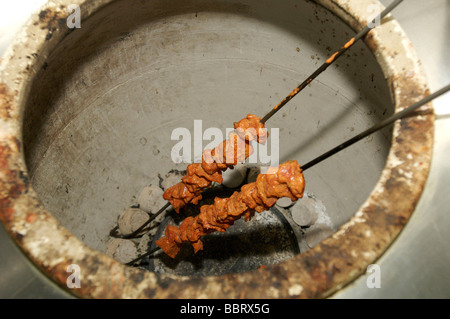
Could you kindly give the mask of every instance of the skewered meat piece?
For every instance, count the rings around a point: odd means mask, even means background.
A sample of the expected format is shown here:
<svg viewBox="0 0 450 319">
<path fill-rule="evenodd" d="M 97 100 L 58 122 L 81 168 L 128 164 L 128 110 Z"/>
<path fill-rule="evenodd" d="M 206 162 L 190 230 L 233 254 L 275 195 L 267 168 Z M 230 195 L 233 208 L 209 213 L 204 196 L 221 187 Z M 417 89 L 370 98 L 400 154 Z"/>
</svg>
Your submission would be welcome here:
<svg viewBox="0 0 450 319">
<path fill-rule="evenodd" d="M 204 248 L 200 237 L 215 231 L 224 232 L 237 220 L 243 217 L 247 221 L 254 216 L 255 212 L 261 212 L 266 210 L 273 206 L 279 198 L 288 197 L 295 201 L 303 196 L 304 188 L 304 178 L 299 164 L 295 161 L 289 161 L 284 163 L 277 168 L 269 168 L 266 174 L 262 174 L 258 175 L 256 182 L 244 185 L 239 192 L 234 192 L 232 196 L 228 198 L 215 198 L 213 205 L 205 205 L 201 207 L 200 214 L 195 217 L 189 217 L 185 219 L 179 227 L 168 225 L 165 231 L 165 236 L 155 242 L 170 258 L 175 258 L 184 243 L 190 243 L 193 247 L 195 253 Z"/>
<path fill-rule="evenodd" d="M 239 136 L 243 139 L 252 141 L 253 140 L 257 140 L 258 143 L 264 144 L 267 140 L 268 134 L 263 123 L 260 123 L 261 118 L 251 114 L 248 114 L 246 118 L 243 119 L 238 122 L 234 122 L 234 128 L 237 132 Z"/>
<path fill-rule="evenodd" d="M 253 148 L 249 143 L 254 140 L 262 144 L 266 142 L 268 135 L 267 131 L 264 127 L 264 124 L 260 123 L 261 118 L 250 114 L 246 118 L 234 123 L 235 131 L 230 133 L 228 139 L 224 141 L 212 151 L 208 149 L 203 152 L 202 163 L 190 164 L 187 169 L 187 174 L 183 177 L 181 182 L 167 189 L 163 195 L 163 198 L 171 203 L 177 213 L 185 206 L 190 203 L 197 204 L 202 198 L 201 194 L 204 189 L 210 187 L 213 182 L 222 183 L 222 172 L 229 168 L 233 168 L 237 163 L 245 161 L 253 152 Z"/>
</svg>

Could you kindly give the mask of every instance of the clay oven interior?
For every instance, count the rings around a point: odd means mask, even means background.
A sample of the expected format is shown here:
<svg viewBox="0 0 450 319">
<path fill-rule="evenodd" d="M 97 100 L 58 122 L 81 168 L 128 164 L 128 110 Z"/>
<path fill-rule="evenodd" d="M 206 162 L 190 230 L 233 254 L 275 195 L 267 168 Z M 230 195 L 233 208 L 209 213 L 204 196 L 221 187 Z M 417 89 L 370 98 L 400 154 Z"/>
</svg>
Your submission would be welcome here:
<svg viewBox="0 0 450 319">
<path fill-rule="evenodd" d="M 146 184 L 159 185 L 160 177 L 172 170 L 185 170 L 187 163 L 174 163 L 171 152 L 174 143 L 170 136 L 175 128 L 186 128 L 193 132 L 194 120 L 202 120 L 203 129 L 216 126 L 224 131 L 249 113 L 263 116 L 322 63 L 354 33 L 352 28 L 329 10 L 312 1 L 200 1 L 115 1 L 102 5 L 93 1 L 83 3 L 88 13 L 80 29 L 65 30 L 58 10 L 43 10 L 39 15 L 39 23 L 48 29 L 45 42 L 52 48 L 30 83 L 23 107 L 22 135 L 28 180 L 43 206 L 60 223 L 55 227 L 50 217 L 46 217 L 49 227 L 57 232 L 54 242 L 63 245 L 61 225 L 85 245 L 69 240 L 83 252 L 80 256 L 64 247 L 68 259 L 90 267 L 98 283 L 90 283 L 92 287 L 113 279 L 107 275 L 118 271 L 134 283 L 124 293 L 130 296 L 167 297 L 177 290 L 181 296 L 201 296 L 197 288 L 210 296 L 233 296 L 248 288 L 257 295 L 286 296 L 301 278 L 308 278 L 297 291 L 311 296 L 326 295 L 361 272 L 361 265 L 387 247 L 408 217 L 390 217 L 393 213 L 385 206 L 395 195 L 379 203 L 366 201 L 380 181 L 403 190 L 403 179 L 396 178 L 397 171 L 386 171 L 385 163 L 389 153 L 398 158 L 407 157 L 397 145 L 413 143 L 414 120 L 405 121 L 401 128 L 409 131 L 401 139 L 394 137 L 390 128 L 379 132 L 305 172 L 307 193 L 322 203 L 332 228 L 337 231 L 344 224 L 347 229 L 331 240 L 346 246 L 345 236 L 362 237 L 353 231 L 355 213 L 366 203 L 358 216 L 360 223 L 369 208 L 379 213 L 374 217 L 387 222 L 386 232 L 375 230 L 380 239 L 369 239 L 368 244 L 377 243 L 373 253 L 362 252 L 361 262 L 339 260 L 344 255 L 354 256 L 347 251 L 339 255 L 339 246 L 328 258 L 335 258 L 335 265 L 349 267 L 331 279 L 319 275 L 311 261 L 317 252 L 329 252 L 333 245 L 318 247 L 293 277 L 281 275 L 285 269 L 294 269 L 298 259 L 281 262 L 276 275 L 255 284 L 254 291 L 242 283 L 267 275 L 273 270 L 263 270 L 256 275 L 250 271 L 242 275 L 190 281 L 171 276 L 156 277 L 112 264 L 103 255 L 112 229 L 123 210 L 135 204 L 137 194 Z M 393 99 L 406 103 L 413 92 L 402 92 L 411 86 L 387 78 L 387 69 L 378 63 L 386 57 L 375 56 L 372 52 L 378 49 L 359 42 L 266 124 L 269 129 L 279 129 L 279 162 L 294 159 L 303 164 L 394 112 Z M 24 249 L 36 259 L 35 247 L 42 247 L 50 256 L 55 248 L 34 245 L 39 232 L 30 230 L 24 241 Z M 43 261 L 40 267 L 53 274 L 63 269 L 59 261 Z M 103 292 L 89 289 L 80 293 L 89 296 L 117 296 L 114 289 Z M 411 203 L 400 207 L 399 212 L 409 214 L 418 195 L 412 188 Z M 272 280 L 280 280 L 279 290 L 256 289 L 258 285 L 273 285 Z M 137 282 L 151 281 L 150 288 L 142 290 Z M 236 293 L 229 289 L 213 290 L 214 286 L 235 287 Z M 419 189 L 425 178 L 416 175 Z M 335 7 L 338 1 L 331 1 L 327 6 L 341 11 Z M 354 240 L 355 250 L 363 244 Z M 323 267 L 321 260 L 316 258 L 317 267 Z M 397 146 L 394 153 L 391 147 L 394 140 Z M 376 222 L 367 227 L 382 227 Z M 324 284 L 314 285 L 315 279 Z"/>
</svg>

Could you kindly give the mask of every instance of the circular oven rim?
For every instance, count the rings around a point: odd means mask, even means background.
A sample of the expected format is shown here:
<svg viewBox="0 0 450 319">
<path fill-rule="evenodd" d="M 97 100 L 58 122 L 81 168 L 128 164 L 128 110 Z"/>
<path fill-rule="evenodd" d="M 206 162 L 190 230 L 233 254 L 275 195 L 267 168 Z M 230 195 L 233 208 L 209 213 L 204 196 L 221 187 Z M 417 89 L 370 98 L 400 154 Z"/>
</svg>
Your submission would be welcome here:
<svg viewBox="0 0 450 319">
<path fill-rule="evenodd" d="M 431 103 L 424 107 L 419 115 L 398 121 L 394 126 L 391 148 L 382 174 L 372 193 L 354 216 L 334 234 L 312 249 L 280 264 L 241 274 L 231 274 L 201 278 L 182 277 L 165 274 L 157 274 L 123 265 L 103 254 L 88 247 L 58 222 L 43 206 L 28 179 L 21 137 L 23 110 L 35 72 L 29 70 L 38 70 L 44 66 L 46 58 L 70 30 L 59 25 L 51 31 L 51 40 L 47 39 L 49 30 L 41 26 L 39 14 L 34 14 L 0 63 L 0 111 L 2 115 L 0 123 L 0 181 L 2 185 L 0 195 L 0 217 L 11 236 L 31 261 L 56 283 L 76 296 L 87 298 L 317 298 L 329 296 L 364 273 L 369 265 L 374 263 L 394 241 L 411 216 L 423 190 L 429 172 L 433 145 L 434 117 Z M 365 38 L 365 42 L 377 58 L 388 83 L 397 111 L 422 98 L 429 93 L 428 86 L 415 51 L 399 24 L 388 16 L 381 25 L 371 31 Z M 366 8 L 375 1 L 317 0 L 319 4 L 327 8 L 357 31 L 364 27 L 369 15 Z M 78 4 L 82 9 L 83 18 L 87 18 L 115 0 L 58 0 L 47 4 L 42 10 L 56 19 L 67 19 L 69 14 L 66 8 L 71 4 Z M 81 270 L 82 286 L 76 289 L 69 289 L 67 283 L 70 273 L 68 266 L 77 264 Z M 30 55 L 34 57 L 31 64 L 24 63 Z"/>
</svg>

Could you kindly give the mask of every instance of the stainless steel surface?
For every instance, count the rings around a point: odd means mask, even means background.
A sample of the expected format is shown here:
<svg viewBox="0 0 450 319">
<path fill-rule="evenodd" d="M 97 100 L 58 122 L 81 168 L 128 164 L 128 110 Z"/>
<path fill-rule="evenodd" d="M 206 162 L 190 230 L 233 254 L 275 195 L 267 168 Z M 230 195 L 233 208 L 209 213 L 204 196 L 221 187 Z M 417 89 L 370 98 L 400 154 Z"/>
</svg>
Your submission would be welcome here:
<svg viewBox="0 0 450 319">
<path fill-rule="evenodd" d="M 61 289 L 53 282 L 41 273 L 28 259 L 17 246 L 6 231 L 3 224 L 0 222 L 0 298 L 73 298 L 67 292 Z M 7 48 L 12 41 L 22 25 L 32 13 L 36 11 L 46 1 L 42 0 L 22 0 L 18 1 L 4 1 L 0 2 L 0 57 L 4 54 Z"/>
<path fill-rule="evenodd" d="M 55 298 L 73 298 L 66 291 L 61 289 L 53 282 L 41 273 L 28 259 L 12 240 L 6 231 L 2 223 L 0 223 L 0 268 L 1 272 L 0 279 L 0 298 L 18 298 L 22 299 Z"/>
<path fill-rule="evenodd" d="M 449 220 L 446 216 L 448 202 L 446 195 L 449 190 L 450 167 L 444 156 L 450 149 L 449 136 L 449 115 L 448 106 L 450 97 L 446 96 L 434 103 L 438 117 L 436 124 L 436 140 L 432 170 L 420 204 L 405 230 L 387 253 L 379 262 L 382 273 L 382 289 L 367 289 L 364 276 L 334 296 L 338 298 L 364 297 L 450 297 L 450 280 L 446 265 L 450 258 L 449 250 L 445 246 L 450 238 L 447 231 Z M 432 1 L 425 6 L 420 0 L 407 0 L 397 9 L 394 14 L 412 41 L 421 58 L 430 81 L 431 90 L 437 89 L 450 81 L 448 60 L 449 56 L 446 50 L 450 48 L 446 32 L 450 23 L 449 19 L 450 7 L 448 1 Z M 0 297 L 67 297 L 66 293 L 57 287 L 35 269 L 26 259 L 4 231 L 2 225 L 1 230 L 1 252 L 0 267 L 2 271 L 0 278 Z M 382 1 L 385 5 L 388 1 Z M 9 34 L 14 32 L 10 29 Z"/>
<path fill-rule="evenodd" d="M 363 276 L 335 295 L 335 298 L 450 298 L 450 271 L 448 265 L 450 261 L 450 250 L 448 246 L 450 239 L 449 197 L 450 189 L 450 162 L 447 157 L 450 152 L 450 94 L 433 101 L 437 116 L 435 124 L 435 142 L 431 169 L 424 193 L 411 219 L 391 248 L 387 252 L 377 263 L 380 267 L 381 279 L 381 288 L 375 288 L 369 289 L 366 284 L 367 276 Z M 413 44 L 422 62 L 429 81 L 430 89 L 434 92 L 450 82 L 450 38 L 448 34 L 450 27 L 450 0 L 434 0 L 426 2 L 418 0 L 409 0 L 404 2 L 394 15 L 406 32 Z M 382 1 L 385 6 L 389 1 Z"/>
</svg>

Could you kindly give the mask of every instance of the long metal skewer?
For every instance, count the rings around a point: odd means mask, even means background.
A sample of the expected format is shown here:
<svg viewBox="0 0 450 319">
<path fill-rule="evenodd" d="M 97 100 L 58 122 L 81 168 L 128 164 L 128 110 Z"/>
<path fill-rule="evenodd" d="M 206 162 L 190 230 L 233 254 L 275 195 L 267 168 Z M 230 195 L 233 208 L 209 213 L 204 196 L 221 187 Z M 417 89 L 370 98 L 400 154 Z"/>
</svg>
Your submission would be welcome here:
<svg viewBox="0 0 450 319">
<path fill-rule="evenodd" d="M 313 73 L 296 88 L 284 99 L 262 118 L 260 122 L 264 124 L 269 119 L 301 91 L 319 75 L 323 72 L 345 52 L 368 33 L 372 29 L 369 24 L 348 41 L 337 51 L 333 54 Z M 110 233 L 111 236 L 119 238 L 131 238 L 139 234 L 142 229 L 158 216 L 163 213 L 165 209 L 169 207 L 170 203 L 167 203 L 164 207 L 159 210 L 155 215 L 140 228 L 131 234 L 125 235 L 118 235 L 117 232 L 118 227 L 115 227 Z M 379 21 L 383 18 L 399 5 L 404 0 L 395 0 L 378 15 L 372 22 Z"/>
<path fill-rule="evenodd" d="M 268 113 L 264 116 L 260 122 L 264 124 L 268 120 L 301 91 L 319 75 L 327 69 L 330 65 L 359 40 L 367 34 L 372 28 L 368 24 L 364 28 L 347 42 L 337 51 L 333 54 L 313 73 L 278 104 Z M 379 21 L 383 18 L 402 2 L 404 0 L 396 0 L 383 10 L 372 22 Z"/>
<path fill-rule="evenodd" d="M 161 248 L 157 246 L 157 247 L 154 248 L 150 250 L 146 253 L 127 263 L 124 265 L 130 266 L 134 265 L 136 262 L 156 252 L 160 250 Z"/>
<path fill-rule="evenodd" d="M 348 147 L 361 140 L 371 134 L 393 123 L 397 120 L 406 117 L 410 115 L 418 108 L 428 103 L 434 99 L 449 91 L 450 91 L 450 83 L 448 85 L 419 101 L 401 111 L 394 114 L 363 132 L 348 140 L 343 143 L 319 156 L 307 163 L 303 165 L 301 165 L 302 171 L 312 167 L 317 164 Z M 128 265 L 132 265 L 136 262 L 143 258 L 152 254 L 160 250 L 160 247 L 155 247 L 155 248 L 143 255 L 139 257 L 127 264 Z"/>
<path fill-rule="evenodd" d="M 397 120 L 410 115 L 413 111 L 434 99 L 450 90 L 450 84 L 441 89 L 408 107 L 405 109 L 392 115 L 388 118 L 387 118 L 363 132 L 352 138 L 332 149 L 319 156 L 307 163 L 301 166 L 303 171 L 317 164 L 351 145 L 373 133 L 391 124 Z"/>
<path fill-rule="evenodd" d="M 117 226 L 110 231 L 110 236 L 117 238 L 127 239 L 132 238 L 140 234 L 142 230 L 161 214 L 171 205 L 168 201 L 159 211 L 154 214 L 150 215 L 150 217 L 148 221 L 147 221 L 143 224 L 135 231 L 129 234 L 123 235 L 121 235 L 117 233 L 118 227 L 119 226 Z"/>
</svg>

